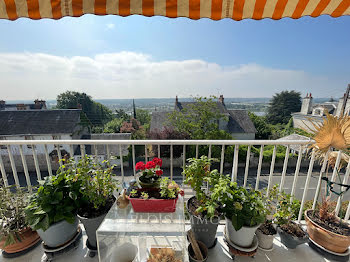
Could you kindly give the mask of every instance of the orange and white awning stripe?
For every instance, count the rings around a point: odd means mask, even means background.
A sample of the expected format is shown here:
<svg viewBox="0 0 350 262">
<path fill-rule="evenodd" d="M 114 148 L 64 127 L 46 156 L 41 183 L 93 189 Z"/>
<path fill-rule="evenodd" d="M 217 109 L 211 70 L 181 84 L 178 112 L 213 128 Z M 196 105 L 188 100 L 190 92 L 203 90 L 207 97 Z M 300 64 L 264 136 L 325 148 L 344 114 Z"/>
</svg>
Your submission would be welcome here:
<svg viewBox="0 0 350 262">
<path fill-rule="evenodd" d="M 14 20 L 21 17 L 27 17 L 33 19 L 50 18 L 55 19 L 59 19 L 66 16 L 78 17 L 84 14 L 106 15 L 111 14 L 122 16 L 127 16 L 135 14 L 146 16 L 164 16 L 172 18 L 181 17 L 187 17 L 191 19 L 209 18 L 215 20 L 219 20 L 225 18 L 230 18 L 238 21 L 246 18 L 259 19 L 265 18 L 280 19 L 284 17 L 290 17 L 295 19 L 305 16 L 309 16 L 316 17 L 325 14 L 335 17 L 346 15 L 350 15 L 350 0 L 0 0 L 0 19 L 5 19 Z"/>
</svg>

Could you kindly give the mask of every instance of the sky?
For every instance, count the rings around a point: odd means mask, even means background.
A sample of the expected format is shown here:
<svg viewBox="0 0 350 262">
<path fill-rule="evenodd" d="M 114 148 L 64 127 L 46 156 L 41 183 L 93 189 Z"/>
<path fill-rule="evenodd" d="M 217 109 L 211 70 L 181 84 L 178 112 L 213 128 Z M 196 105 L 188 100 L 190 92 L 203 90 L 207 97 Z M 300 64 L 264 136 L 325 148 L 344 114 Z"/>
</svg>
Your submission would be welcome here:
<svg viewBox="0 0 350 262">
<path fill-rule="evenodd" d="M 150 98 L 204 96 L 222 94 L 226 97 L 271 97 L 274 93 L 286 90 L 297 90 L 304 96 L 311 91 L 314 97 L 341 97 L 350 81 L 350 16 L 335 18 L 324 16 L 316 18 L 305 17 L 297 20 L 286 18 L 276 21 L 270 19 L 234 21 L 229 19 L 218 21 L 203 19 L 195 21 L 185 18 L 172 19 L 161 17 L 151 17 L 133 16 L 127 17 L 86 15 L 79 18 L 64 18 L 58 21 L 45 19 L 37 21 L 22 18 L 15 21 L 0 20 L 0 99 L 6 100 L 55 99 L 58 94 L 68 90 L 84 92 L 96 99 L 115 98 Z"/>
</svg>

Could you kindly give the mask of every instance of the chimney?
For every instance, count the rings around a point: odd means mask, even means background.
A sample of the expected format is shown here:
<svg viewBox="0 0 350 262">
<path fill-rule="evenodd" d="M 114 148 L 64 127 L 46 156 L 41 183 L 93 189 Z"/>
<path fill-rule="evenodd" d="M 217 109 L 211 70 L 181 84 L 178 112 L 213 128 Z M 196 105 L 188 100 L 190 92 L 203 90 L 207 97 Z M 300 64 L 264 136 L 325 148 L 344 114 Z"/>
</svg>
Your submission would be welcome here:
<svg viewBox="0 0 350 262">
<path fill-rule="evenodd" d="M 46 101 L 37 99 L 33 102 L 35 103 L 35 108 L 38 109 L 47 109 L 46 105 Z"/>
<path fill-rule="evenodd" d="M 224 99 L 223 95 L 220 95 L 219 99 L 218 99 L 220 103 L 224 104 Z"/>
<path fill-rule="evenodd" d="M 304 115 L 310 114 L 312 111 L 312 101 L 313 99 L 311 94 L 307 93 L 306 98 L 305 96 L 302 100 L 302 104 L 300 113 Z"/>
</svg>

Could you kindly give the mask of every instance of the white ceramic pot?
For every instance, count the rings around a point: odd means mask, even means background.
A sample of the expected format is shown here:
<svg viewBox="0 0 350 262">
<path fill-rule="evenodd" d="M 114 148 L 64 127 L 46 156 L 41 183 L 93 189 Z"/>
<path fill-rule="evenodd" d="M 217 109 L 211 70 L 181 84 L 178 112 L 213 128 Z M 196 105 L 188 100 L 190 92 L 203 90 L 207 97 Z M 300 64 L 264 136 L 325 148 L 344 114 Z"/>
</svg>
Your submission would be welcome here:
<svg viewBox="0 0 350 262">
<path fill-rule="evenodd" d="M 252 245 L 255 233 L 257 229 L 261 224 L 257 225 L 253 227 L 247 227 L 243 226 L 242 228 L 237 231 L 235 229 L 232 224 L 231 220 L 225 217 L 226 221 L 226 231 L 227 235 L 231 241 L 232 242 L 237 245 L 243 247 L 249 247 Z"/>
<path fill-rule="evenodd" d="M 137 260 L 137 258 L 138 248 L 134 245 L 130 243 L 125 243 L 120 246 L 116 247 L 112 252 L 110 262 L 133 262 Z"/>
<path fill-rule="evenodd" d="M 265 250 L 272 250 L 273 246 L 273 241 L 275 237 L 276 234 L 272 235 L 267 235 L 263 233 L 259 230 L 257 230 L 256 233 L 258 239 L 258 243 L 259 247 Z"/>
</svg>

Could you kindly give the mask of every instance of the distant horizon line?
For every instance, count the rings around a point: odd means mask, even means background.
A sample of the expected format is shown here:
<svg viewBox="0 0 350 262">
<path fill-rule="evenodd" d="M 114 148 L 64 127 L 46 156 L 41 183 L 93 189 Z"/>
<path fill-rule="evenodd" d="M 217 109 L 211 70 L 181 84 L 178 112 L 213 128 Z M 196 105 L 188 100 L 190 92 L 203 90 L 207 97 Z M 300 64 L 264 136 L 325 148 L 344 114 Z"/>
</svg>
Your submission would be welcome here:
<svg viewBox="0 0 350 262">
<path fill-rule="evenodd" d="M 162 99 L 171 99 L 175 100 L 175 97 L 163 97 L 161 98 L 91 98 L 94 100 L 130 100 L 134 99 L 135 100 L 139 100 Z M 11 99 L 9 100 L 0 98 L 0 100 L 2 100 L 6 102 L 10 102 L 29 101 L 33 101 L 37 99 L 39 100 L 50 101 L 57 101 L 57 99 L 45 99 L 41 98 L 29 99 Z M 270 99 L 273 97 L 224 97 L 224 99 Z M 192 99 L 196 97 L 194 97 L 178 97 L 178 99 Z M 314 97 L 312 98 L 321 99 L 330 99 L 332 98 L 326 97 Z M 333 99 L 337 100 L 337 98 L 333 98 Z M 204 97 L 206 96 L 201 96 Z"/>
</svg>

